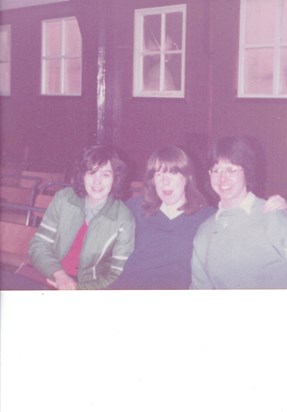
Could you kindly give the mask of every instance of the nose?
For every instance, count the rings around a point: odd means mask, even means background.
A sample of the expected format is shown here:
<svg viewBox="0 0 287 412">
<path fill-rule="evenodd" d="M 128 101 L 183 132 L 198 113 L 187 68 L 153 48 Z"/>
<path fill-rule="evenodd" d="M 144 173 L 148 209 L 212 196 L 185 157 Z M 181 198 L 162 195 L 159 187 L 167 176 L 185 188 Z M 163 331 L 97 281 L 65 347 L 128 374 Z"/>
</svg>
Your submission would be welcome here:
<svg viewBox="0 0 287 412">
<path fill-rule="evenodd" d="M 162 179 L 162 184 L 164 185 L 168 185 L 170 182 L 170 178 L 167 174 L 163 174 Z"/>
<path fill-rule="evenodd" d="M 93 176 L 93 183 L 96 184 L 100 184 L 102 180 L 102 178 L 101 174 L 97 173 L 96 172 Z"/>
<path fill-rule="evenodd" d="M 220 173 L 220 182 L 224 182 L 224 181 L 228 180 L 228 173 L 227 175 L 226 170 L 223 169 Z"/>
</svg>

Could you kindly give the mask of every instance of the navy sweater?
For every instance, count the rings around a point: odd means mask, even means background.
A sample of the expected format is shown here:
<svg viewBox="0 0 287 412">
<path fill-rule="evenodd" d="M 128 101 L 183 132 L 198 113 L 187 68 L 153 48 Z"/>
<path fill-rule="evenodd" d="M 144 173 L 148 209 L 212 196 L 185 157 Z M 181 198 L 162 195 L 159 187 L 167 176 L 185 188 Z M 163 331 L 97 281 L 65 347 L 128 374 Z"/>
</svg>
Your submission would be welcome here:
<svg viewBox="0 0 287 412">
<path fill-rule="evenodd" d="M 136 220 L 136 230 L 135 249 L 128 259 L 121 275 L 111 286 L 112 289 L 189 289 L 191 278 L 191 266 L 192 246 L 194 237 L 199 225 L 209 217 L 215 210 L 206 206 L 193 215 L 182 214 L 171 220 L 164 214 L 160 211 L 150 216 L 144 216 L 142 206 L 142 198 L 137 198 L 128 200 L 127 205 L 133 212 Z"/>
</svg>

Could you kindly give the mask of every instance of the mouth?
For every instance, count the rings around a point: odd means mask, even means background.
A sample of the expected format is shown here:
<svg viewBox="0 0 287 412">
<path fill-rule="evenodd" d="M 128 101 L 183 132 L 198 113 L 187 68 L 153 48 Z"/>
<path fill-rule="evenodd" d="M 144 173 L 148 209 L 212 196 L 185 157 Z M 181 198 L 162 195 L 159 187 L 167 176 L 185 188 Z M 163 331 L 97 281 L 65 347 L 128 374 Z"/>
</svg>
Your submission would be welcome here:
<svg viewBox="0 0 287 412">
<path fill-rule="evenodd" d="M 231 189 L 231 187 L 229 186 L 221 186 L 219 187 L 220 191 L 227 191 Z"/>
<path fill-rule="evenodd" d="M 162 192 L 164 196 L 168 196 L 172 195 L 173 191 L 171 190 L 163 190 Z"/>
<path fill-rule="evenodd" d="M 98 188 L 92 187 L 91 190 L 96 193 L 99 193 L 103 191 L 103 188 Z"/>
</svg>

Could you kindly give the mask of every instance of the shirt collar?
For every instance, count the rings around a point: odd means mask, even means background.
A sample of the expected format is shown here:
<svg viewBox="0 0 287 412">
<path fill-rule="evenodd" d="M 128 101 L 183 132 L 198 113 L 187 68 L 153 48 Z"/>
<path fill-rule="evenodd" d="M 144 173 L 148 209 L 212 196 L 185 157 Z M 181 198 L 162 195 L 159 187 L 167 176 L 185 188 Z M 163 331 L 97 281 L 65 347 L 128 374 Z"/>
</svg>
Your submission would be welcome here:
<svg viewBox="0 0 287 412">
<path fill-rule="evenodd" d="M 232 209 L 242 209 L 248 216 L 251 212 L 251 211 L 253 204 L 255 200 L 255 196 L 252 192 L 248 192 L 247 194 L 240 204 Z M 216 221 L 222 213 L 228 210 L 232 210 L 230 209 L 224 209 L 221 204 L 221 202 L 219 202 L 218 207 L 218 209 L 216 213 Z"/>
<path fill-rule="evenodd" d="M 99 213 L 106 203 L 107 199 L 103 201 L 94 207 L 91 207 L 88 202 L 87 198 L 85 198 L 84 210 L 85 216 L 86 221 L 88 222 L 95 216 Z"/>
</svg>

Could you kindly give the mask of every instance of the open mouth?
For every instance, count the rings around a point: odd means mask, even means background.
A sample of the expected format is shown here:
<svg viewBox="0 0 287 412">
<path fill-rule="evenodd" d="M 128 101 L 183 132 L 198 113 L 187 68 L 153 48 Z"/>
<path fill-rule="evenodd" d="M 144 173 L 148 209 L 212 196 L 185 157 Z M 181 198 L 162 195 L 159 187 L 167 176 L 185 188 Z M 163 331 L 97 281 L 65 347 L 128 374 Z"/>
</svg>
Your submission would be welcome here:
<svg viewBox="0 0 287 412">
<path fill-rule="evenodd" d="M 91 188 L 93 192 L 98 193 L 102 192 L 103 190 L 103 188 L 95 188 L 93 187 Z"/>
</svg>

